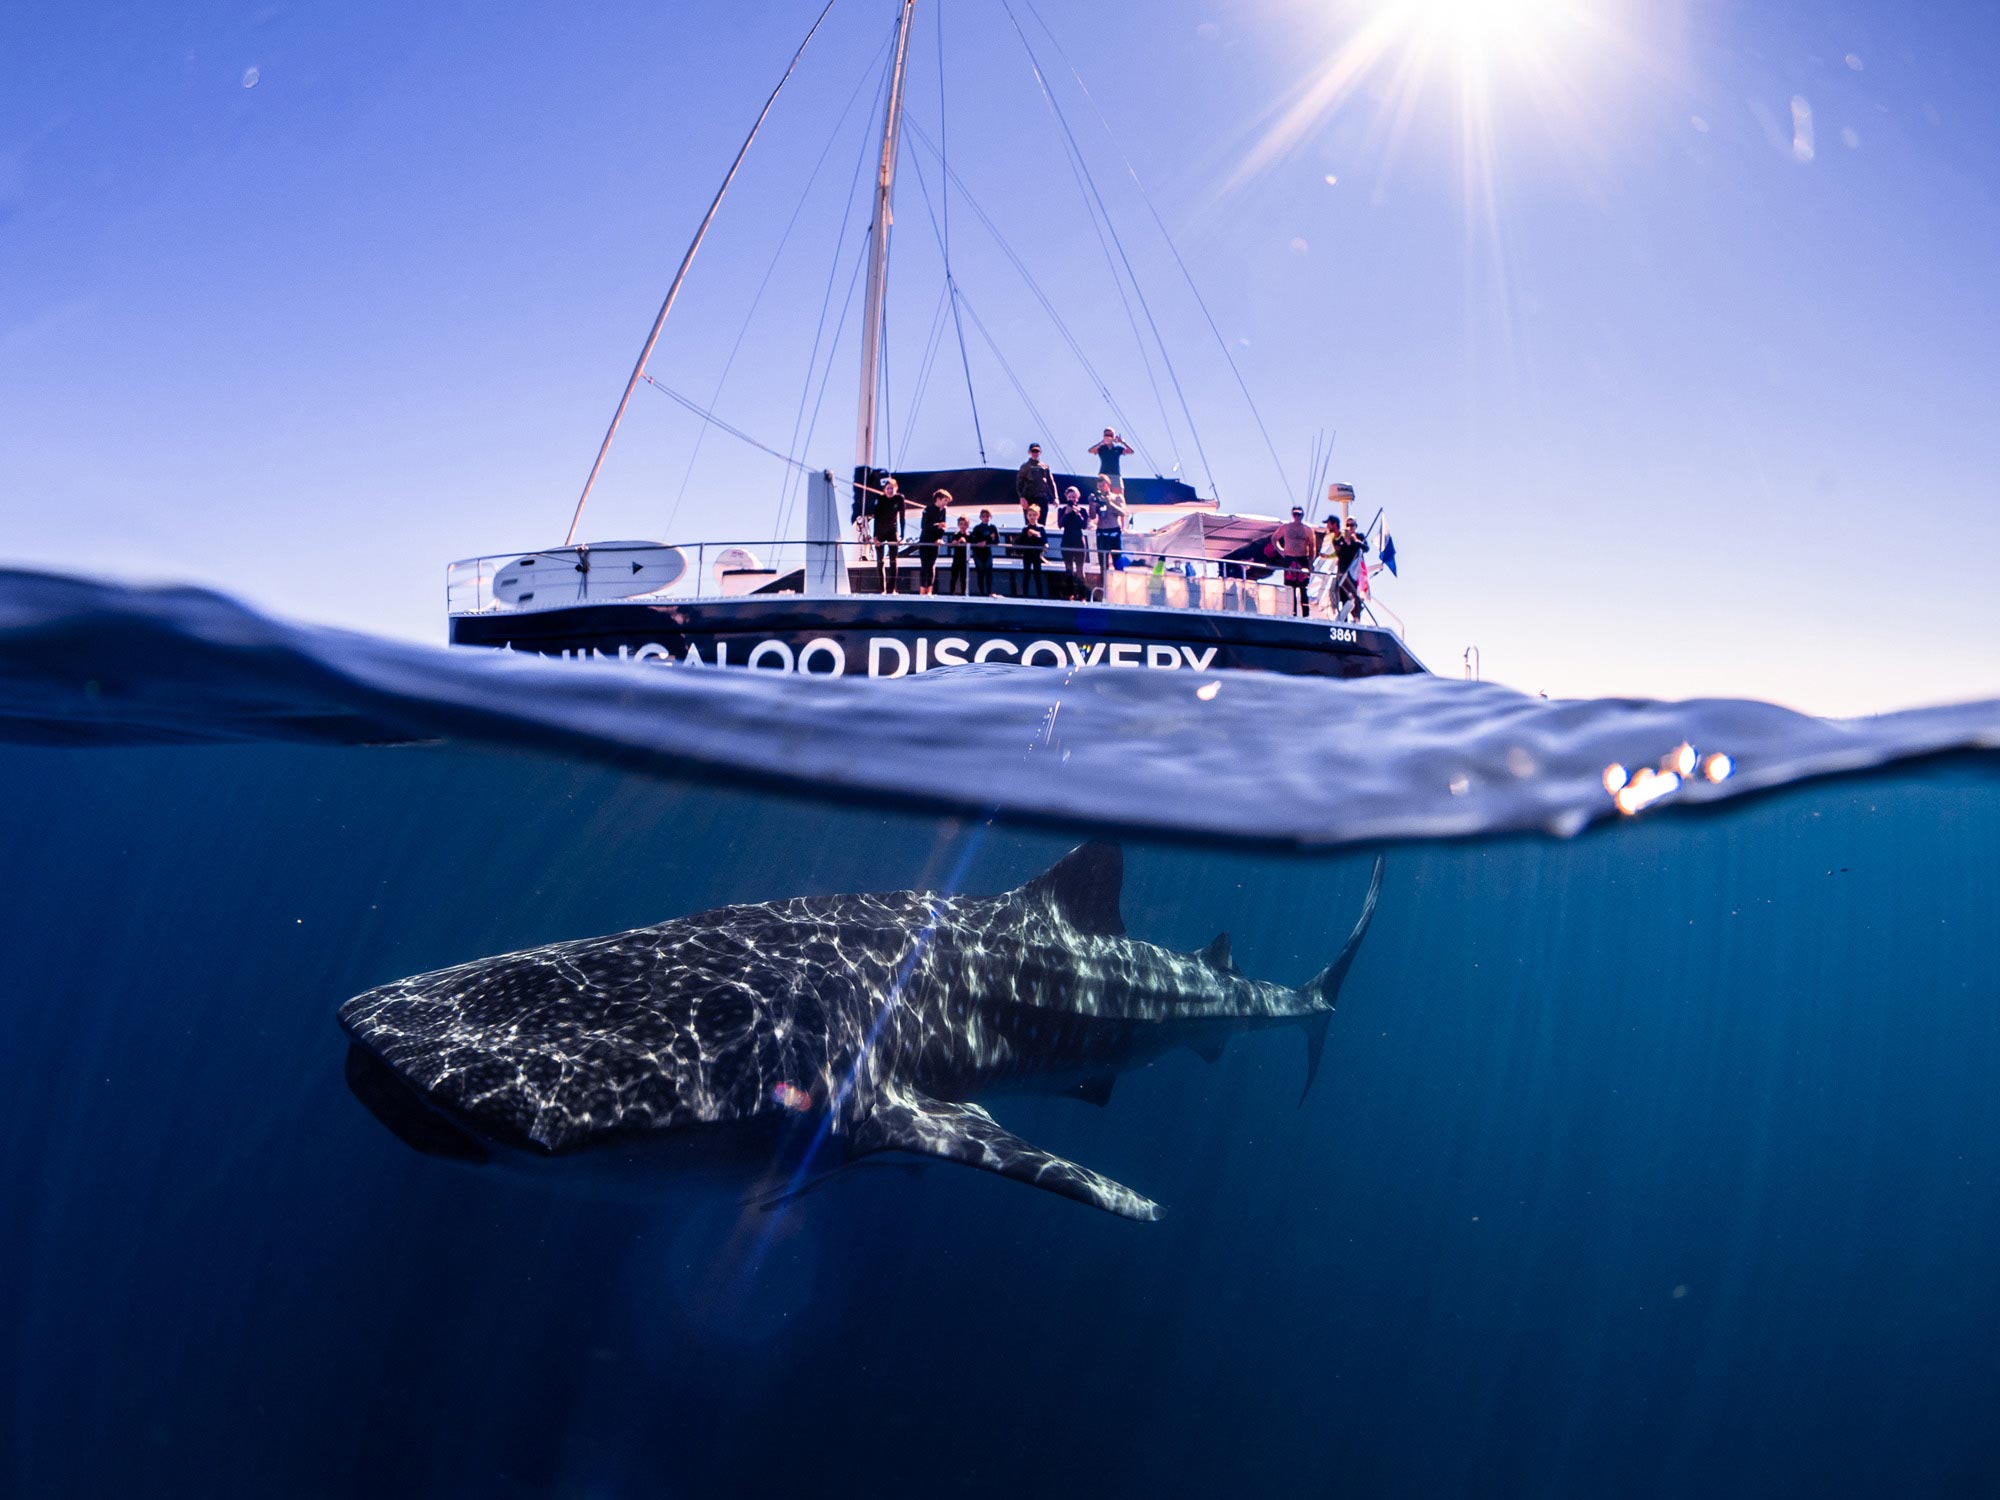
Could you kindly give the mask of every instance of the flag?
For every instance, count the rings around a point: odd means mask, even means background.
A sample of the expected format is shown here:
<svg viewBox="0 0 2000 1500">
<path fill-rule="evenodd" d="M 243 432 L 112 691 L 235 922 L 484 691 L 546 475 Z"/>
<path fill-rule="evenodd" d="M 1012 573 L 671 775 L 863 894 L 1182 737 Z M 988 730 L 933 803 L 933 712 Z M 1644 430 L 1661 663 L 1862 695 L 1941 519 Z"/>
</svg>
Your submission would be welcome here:
<svg viewBox="0 0 2000 1500">
<path fill-rule="evenodd" d="M 1388 532 L 1385 523 L 1379 554 L 1381 565 L 1387 568 L 1393 576 L 1398 576 L 1396 550 L 1392 535 Z"/>
<path fill-rule="evenodd" d="M 1349 576 L 1354 581 L 1356 595 L 1360 598 L 1366 598 L 1370 596 L 1369 571 L 1364 555 L 1357 555 L 1349 569 Z"/>
</svg>

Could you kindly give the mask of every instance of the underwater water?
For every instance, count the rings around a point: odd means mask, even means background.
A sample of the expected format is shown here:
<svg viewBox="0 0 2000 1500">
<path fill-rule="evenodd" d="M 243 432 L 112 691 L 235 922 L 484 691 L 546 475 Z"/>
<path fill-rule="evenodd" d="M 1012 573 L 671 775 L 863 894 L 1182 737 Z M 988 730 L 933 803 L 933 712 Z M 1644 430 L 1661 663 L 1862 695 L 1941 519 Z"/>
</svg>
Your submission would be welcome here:
<svg viewBox="0 0 2000 1500">
<path fill-rule="evenodd" d="M 1270 826 L 1219 773 L 1161 807 L 1146 726 L 1201 767 L 1227 759 L 1184 714 L 1190 685 L 1126 680 L 1095 708 L 1058 674 L 1006 669 L 955 683 L 634 685 L 639 671 L 422 663 L 220 612 L 193 632 L 160 595 L 52 593 L 32 581 L 0 595 L 5 987 L 0 993 L 0 1315 L 7 1494 L 375 1495 L 1084 1494 L 1984 1495 L 2000 1492 L 2000 984 L 1995 971 L 2000 810 L 1992 705 L 1848 728 L 1782 720 L 1760 706 L 1548 705 L 1426 681 L 1385 702 L 1324 682 L 1268 741 L 1234 718 L 1274 786 L 1302 785 L 1349 713 L 1392 712 L 1342 797 L 1300 798 Z M 1165 1216 L 1142 1224 L 960 1165 L 854 1172 L 767 1212 L 706 1181 L 616 1194 L 419 1155 L 349 1094 L 336 1008 L 367 988 L 446 965 L 748 901 L 910 889 L 992 894 L 1019 887 L 1104 823 L 1124 830 L 1123 919 L 1132 936 L 1186 952 L 1226 930 L 1243 973 L 1297 986 L 1329 962 L 1355 921 L 1376 850 L 1388 844 L 1381 904 L 1341 995 L 1312 1091 L 1297 1030 L 1238 1036 L 1214 1063 L 1183 1049 L 1121 1077 L 1108 1104 L 1009 1095 L 989 1102 L 1008 1129 L 1158 1200 Z M 1761 794 L 1618 816 L 1581 772 L 1623 736 L 1631 759 L 1681 726 Z M 802 688 L 781 774 L 725 774 L 680 742 L 649 755 L 642 740 L 679 692 L 725 694 L 768 736 Z M 508 719 L 487 679 L 575 688 L 595 745 Z M 963 756 L 1069 692 L 1029 769 Z M 815 772 L 895 725 L 902 788 Z M 1215 703 L 1251 702 L 1301 686 L 1228 679 Z M 1275 832 L 1325 814 L 1319 837 L 1285 848 Z"/>
</svg>

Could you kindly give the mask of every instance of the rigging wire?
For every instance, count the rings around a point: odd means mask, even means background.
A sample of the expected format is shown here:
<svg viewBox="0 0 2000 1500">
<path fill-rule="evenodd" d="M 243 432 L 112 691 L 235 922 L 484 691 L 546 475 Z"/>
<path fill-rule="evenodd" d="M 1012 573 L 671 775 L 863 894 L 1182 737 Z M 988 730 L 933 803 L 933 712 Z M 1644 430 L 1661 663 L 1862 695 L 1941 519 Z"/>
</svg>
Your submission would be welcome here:
<svg viewBox="0 0 2000 1500">
<path fill-rule="evenodd" d="M 720 403 L 730 373 L 783 254 L 837 138 L 866 86 L 872 66 L 879 66 L 893 39 L 893 35 L 884 42 L 870 69 L 862 71 L 850 95 L 804 185 L 743 320 L 707 403 L 711 409 Z M 670 536 L 695 470 L 708 425 L 705 421 L 694 438 L 679 489 L 668 513 L 662 534 Z"/>
<path fill-rule="evenodd" d="M 1103 112 L 1048 22 L 1042 17 L 1033 0 L 1022 0 L 1066 67 L 1124 165 L 1218 345 L 1252 415 L 1280 477 L 1281 485 L 1290 487 L 1284 466 L 1244 377 L 1191 272 L 1128 154 L 1124 151 Z"/>
<path fill-rule="evenodd" d="M 838 274 L 838 267 L 850 224 L 852 208 L 868 153 L 871 132 L 863 132 L 848 193 L 843 201 L 838 233 L 829 264 L 829 273 L 791 433 L 791 453 L 796 458 L 801 446 L 800 433 L 805 424 L 807 404 L 813 394 L 813 369 L 818 360 Z M 799 483 L 788 476 L 780 487 L 778 500 L 779 534 L 783 535 L 783 524 L 793 506 Z M 878 84 L 878 102 L 886 98 L 889 80 L 885 61 Z M 847 307 L 851 305 L 854 282 L 851 278 L 847 302 L 843 307 L 840 327 L 844 327 Z M 839 330 L 837 326 L 833 345 L 828 348 L 828 372 L 838 344 Z M 813 420 L 816 427 L 818 405 L 815 401 L 813 408 Z M 820 385 L 820 398 L 824 397 L 825 381 L 823 376 Z M 810 444 L 810 429 L 803 442 Z M 857 275 L 860 262 L 856 260 Z"/>
<path fill-rule="evenodd" d="M 648 373 L 640 378 L 647 384 L 708 424 L 807 476 L 825 472 L 757 439 L 724 419 L 686 394 L 666 385 Z M 831 482 L 838 488 L 853 490 L 867 488 L 834 475 Z"/>
<path fill-rule="evenodd" d="M 577 501 L 564 545 L 573 544 L 583 511 L 630 399 L 656 346 L 672 306 L 728 190 L 771 109 L 836 0 L 827 1 L 759 113 L 691 241 L 644 344 Z"/>
<path fill-rule="evenodd" d="M 1006 359 L 970 301 L 966 300 L 965 311 L 1006 375 L 1038 427 L 1047 434 L 1046 443 L 1054 448 L 1064 471 L 1075 472 L 1073 465 L 1044 417 L 1036 407 L 1024 384 Z"/>
<path fill-rule="evenodd" d="M 1151 330 L 1209 484 L 1212 497 L 1219 498 L 1219 490 L 1180 381 L 1129 257 L 1097 187 L 1085 166 L 1084 175 L 1097 202 L 1141 309 Z M 1062 131 L 1081 160 L 1081 153 L 1014 10 L 1010 0 L 1000 1 L 1021 42 L 1037 81 Z"/>
<path fill-rule="evenodd" d="M 1085 348 L 1004 234 L 941 154 L 914 119 L 904 121 L 918 142 L 938 157 L 942 178 L 956 182 L 962 195 L 1046 313 L 1102 399 L 1122 427 L 1130 427 L 1128 415 L 1110 391 L 1107 381 L 1091 360 Z M 935 234 L 939 227 L 919 157 L 910 158 Z M 1143 460 L 1158 472 L 1158 466 L 1136 436 L 1130 438 Z M 958 294 L 969 309 L 970 301 L 961 290 Z M 1050 436 L 1059 452 L 1062 446 Z"/>
<path fill-rule="evenodd" d="M 906 458 L 916 422 L 931 376 L 946 324 L 948 309 L 949 287 L 941 287 L 938 302 L 933 314 L 913 394 L 912 405 L 907 416 L 903 451 L 894 459 L 894 467 L 901 469 Z"/>
<path fill-rule="evenodd" d="M 830 380 L 836 352 L 853 306 L 855 293 L 861 283 L 861 272 L 866 262 L 868 248 L 865 240 L 857 249 L 848 288 L 821 376 L 819 387 L 800 447 L 809 449 Z M 779 512 L 777 536 L 787 535 L 792 513 L 802 486 L 795 480 Z M 799 463 L 800 473 L 816 472 L 810 465 Z"/>
<path fill-rule="evenodd" d="M 641 380 L 691 413 L 701 418 L 705 426 L 711 426 L 734 438 L 771 456 L 801 472 L 811 474 L 819 471 L 788 454 L 755 438 L 718 416 L 714 411 L 681 392 L 667 386 L 648 373 L 641 376 Z"/>
<path fill-rule="evenodd" d="M 1135 345 L 1174 457 L 1174 473 L 1184 472 L 1184 466 L 1177 438 L 1153 365 L 1153 361 L 1126 288 L 1126 278 L 1121 275 L 1106 233 L 1109 216 L 1101 216 L 1101 200 L 1093 201 L 1094 188 L 1073 136 L 1069 135 L 1049 89 L 1036 69 L 1044 100 L 1066 135 L 1065 159 L 1083 199 L 1086 214 L 1103 255 Z M 1143 463 L 1159 472 L 1159 466 L 1129 434 L 1123 434 L 1138 450 Z"/>
<path fill-rule="evenodd" d="M 962 321 L 958 304 L 958 291 L 951 266 L 950 249 L 949 182 L 947 178 L 941 185 L 942 213 L 942 247 L 946 288 L 951 300 L 951 308 L 981 464 L 985 466 L 987 459 Z M 944 5 L 936 7 L 937 21 L 936 32 L 939 90 L 939 147 L 941 160 L 946 160 L 948 113 L 946 95 L 944 57 Z"/>
<path fill-rule="evenodd" d="M 944 174 L 957 184 L 961 194 L 1050 319 L 1094 387 L 1122 426 L 1130 421 L 1083 346 L 1018 253 L 951 166 L 938 157 Z M 935 232 L 938 227 L 919 156 L 910 157 Z M 937 157 L 938 149 L 915 119 L 906 117 L 905 124 L 920 145 Z M 1072 467 L 1052 431 L 1046 438 L 1063 458 L 1065 468 Z M 959 299 L 970 313 L 971 300 L 960 290 Z M 1133 438 L 1134 449 L 1140 449 L 1139 439 Z"/>
</svg>

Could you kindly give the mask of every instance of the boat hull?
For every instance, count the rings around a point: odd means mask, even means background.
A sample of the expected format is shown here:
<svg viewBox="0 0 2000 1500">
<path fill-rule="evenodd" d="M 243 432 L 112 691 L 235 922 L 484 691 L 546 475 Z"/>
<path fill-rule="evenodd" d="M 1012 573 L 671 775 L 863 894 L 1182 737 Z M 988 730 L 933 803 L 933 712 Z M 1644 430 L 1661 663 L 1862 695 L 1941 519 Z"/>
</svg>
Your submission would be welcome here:
<svg viewBox="0 0 2000 1500">
<path fill-rule="evenodd" d="M 947 666 L 996 661 L 1061 668 L 1203 671 L 1233 669 L 1348 678 L 1422 673 L 1426 670 L 1393 633 L 1377 627 L 1341 625 L 1318 619 L 1077 603 L 936 597 L 854 596 L 592 604 L 525 612 L 482 612 L 450 617 L 452 644 L 503 648 L 576 659 L 740 667 L 828 676 L 899 677 Z"/>
</svg>

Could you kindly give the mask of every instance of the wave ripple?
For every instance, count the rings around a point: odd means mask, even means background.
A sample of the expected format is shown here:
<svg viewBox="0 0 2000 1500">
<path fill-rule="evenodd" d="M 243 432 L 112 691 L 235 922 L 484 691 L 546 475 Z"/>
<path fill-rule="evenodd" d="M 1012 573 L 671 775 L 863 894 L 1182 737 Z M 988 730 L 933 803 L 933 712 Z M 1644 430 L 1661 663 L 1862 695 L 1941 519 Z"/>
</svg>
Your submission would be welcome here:
<svg viewBox="0 0 2000 1500">
<path fill-rule="evenodd" d="M 1494 684 L 1427 677 L 1340 681 L 1239 673 L 1183 674 L 978 666 L 891 680 L 805 678 L 742 671 L 555 661 L 511 653 L 445 649 L 275 620 L 213 591 L 126 586 L 32 572 L 0 570 L 0 739 L 85 746 L 283 739 L 338 744 L 438 741 L 538 750 L 839 799 L 1245 843 L 1313 846 L 1538 830 L 1568 836 L 1618 812 L 1603 780 L 1607 765 L 1656 766 L 1685 744 L 1731 757 L 1734 773 L 1718 784 L 1694 777 L 1661 802 L 1693 807 L 1796 782 L 1922 756 L 2000 750 L 2000 699 L 1833 722 L 1747 699 L 1542 701 Z"/>
</svg>

